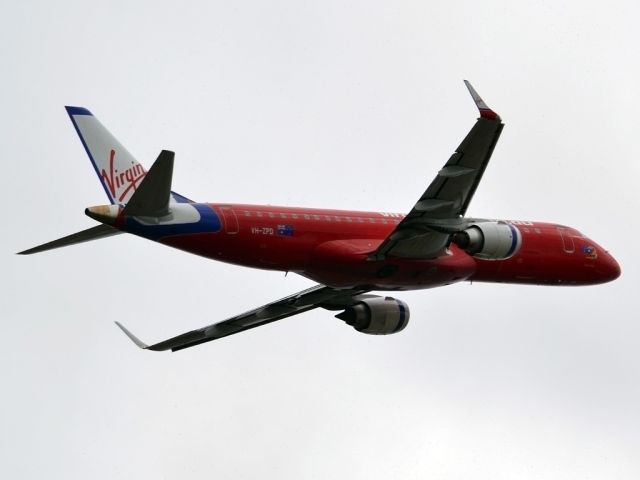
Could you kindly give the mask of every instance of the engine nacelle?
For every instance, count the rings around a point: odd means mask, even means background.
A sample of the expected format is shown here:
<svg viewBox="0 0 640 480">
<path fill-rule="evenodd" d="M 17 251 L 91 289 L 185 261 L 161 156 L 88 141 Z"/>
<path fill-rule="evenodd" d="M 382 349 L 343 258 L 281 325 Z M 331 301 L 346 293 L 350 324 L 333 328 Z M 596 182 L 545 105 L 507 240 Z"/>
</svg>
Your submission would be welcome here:
<svg viewBox="0 0 640 480">
<path fill-rule="evenodd" d="M 404 329 L 408 323 L 410 314 L 407 304 L 401 301 L 391 297 L 363 296 L 361 300 L 352 306 L 348 307 L 345 311 L 335 317 L 343 320 L 358 331 L 364 333 L 378 335 L 383 335 L 396 333 Z"/>
<path fill-rule="evenodd" d="M 500 260 L 509 258 L 516 254 L 521 247 L 522 243 L 522 237 L 520 232 L 516 226 L 505 222 L 497 221 L 495 222 L 481 222 L 472 225 L 463 231 L 454 235 L 453 242 L 472 256 L 486 260 Z"/>
</svg>

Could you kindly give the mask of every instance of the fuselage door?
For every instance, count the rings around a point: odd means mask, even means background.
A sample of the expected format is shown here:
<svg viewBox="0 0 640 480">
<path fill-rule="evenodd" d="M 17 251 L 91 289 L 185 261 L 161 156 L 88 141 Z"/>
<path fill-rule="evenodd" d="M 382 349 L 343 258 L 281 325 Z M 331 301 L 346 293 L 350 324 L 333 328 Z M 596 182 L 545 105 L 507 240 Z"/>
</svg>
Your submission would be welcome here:
<svg viewBox="0 0 640 480">
<path fill-rule="evenodd" d="M 229 206 L 221 206 L 220 209 L 223 217 L 225 232 L 228 234 L 237 234 L 239 231 L 239 225 L 237 217 L 233 209 Z"/>
<path fill-rule="evenodd" d="M 569 232 L 567 228 L 558 227 L 558 231 L 562 239 L 563 249 L 565 253 L 574 253 L 575 249 L 574 241 Z"/>
</svg>

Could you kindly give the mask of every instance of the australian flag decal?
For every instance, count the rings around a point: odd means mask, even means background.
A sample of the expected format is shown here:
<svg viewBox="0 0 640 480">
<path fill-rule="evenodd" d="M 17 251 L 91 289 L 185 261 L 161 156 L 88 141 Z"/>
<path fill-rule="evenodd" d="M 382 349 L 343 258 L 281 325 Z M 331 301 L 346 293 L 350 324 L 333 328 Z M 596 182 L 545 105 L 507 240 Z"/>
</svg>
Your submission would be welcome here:
<svg viewBox="0 0 640 480">
<path fill-rule="evenodd" d="M 597 259 L 597 252 L 595 248 L 592 246 L 586 245 L 582 247 L 582 253 L 585 254 L 586 258 L 591 259 Z"/>
<path fill-rule="evenodd" d="M 294 233 L 294 229 L 292 225 L 278 225 L 277 227 L 277 231 L 278 235 L 289 236 L 293 236 Z"/>
</svg>

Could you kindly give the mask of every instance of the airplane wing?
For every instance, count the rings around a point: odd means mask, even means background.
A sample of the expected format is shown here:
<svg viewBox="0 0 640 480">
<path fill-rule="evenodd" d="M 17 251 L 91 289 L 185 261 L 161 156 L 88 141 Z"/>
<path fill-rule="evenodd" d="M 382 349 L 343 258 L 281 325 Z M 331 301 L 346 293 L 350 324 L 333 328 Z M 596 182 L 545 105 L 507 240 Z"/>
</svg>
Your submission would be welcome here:
<svg viewBox="0 0 640 480">
<path fill-rule="evenodd" d="M 463 217 L 486 168 L 504 125 L 498 115 L 488 107 L 473 88 L 469 82 L 465 80 L 466 85 L 480 112 L 480 116 L 476 123 L 412 209 L 395 229 L 369 257 L 370 260 L 381 260 L 389 256 L 408 258 L 432 258 L 442 255 L 450 242 L 451 233 L 458 231 L 464 222 Z"/>
<path fill-rule="evenodd" d="M 199 329 L 193 330 L 153 345 L 148 345 L 141 341 L 122 325 L 118 322 L 115 322 L 130 339 L 140 348 L 157 351 L 171 350 L 176 351 L 228 336 L 311 310 L 319 307 L 331 310 L 342 310 L 358 302 L 355 297 L 369 291 L 364 289 L 358 289 L 338 290 L 321 284 L 310 288 L 228 319 Z"/>
</svg>

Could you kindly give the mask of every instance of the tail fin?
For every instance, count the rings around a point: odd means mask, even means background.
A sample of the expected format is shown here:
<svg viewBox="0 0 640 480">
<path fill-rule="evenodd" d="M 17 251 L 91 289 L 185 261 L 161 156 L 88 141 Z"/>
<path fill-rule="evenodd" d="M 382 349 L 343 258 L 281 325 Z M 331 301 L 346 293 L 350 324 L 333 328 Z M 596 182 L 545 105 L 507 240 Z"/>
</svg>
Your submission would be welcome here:
<svg viewBox="0 0 640 480">
<path fill-rule="evenodd" d="M 127 150 L 98 120 L 89 110 L 79 107 L 65 106 L 67 111 L 100 180 L 109 200 L 113 204 L 124 204 L 128 203 L 136 189 L 146 174 L 146 170 Z M 171 201 L 179 203 L 190 202 L 187 198 L 172 192 Z"/>
<path fill-rule="evenodd" d="M 139 188 L 135 190 L 129 201 L 122 211 L 123 215 L 131 215 L 147 217 L 161 217 L 170 213 L 169 207 L 171 196 L 170 192 L 174 158 L 173 152 L 163 150 L 148 172 L 140 182 Z M 90 217 L 103 223 L 95 227 L 81 231 L 18 253 L 21 255 L 27 255 L 94 240 L 122 233 L 121 231 L 112 226 L 120 208 L 107 206 L 89 207 L 85 212 Z"/>
<path fill-rule="evenodd" d="M 90 111 L 84 108 L 67 106 L 66 109 L 111 203 L 116 204 L 123 204 L 127 202 L 144 176 L 146 171 L 116 138 L 94 117 Z"/>
</svg>

